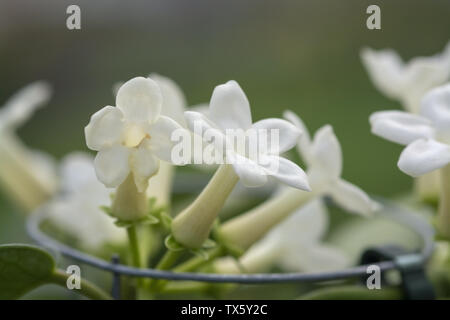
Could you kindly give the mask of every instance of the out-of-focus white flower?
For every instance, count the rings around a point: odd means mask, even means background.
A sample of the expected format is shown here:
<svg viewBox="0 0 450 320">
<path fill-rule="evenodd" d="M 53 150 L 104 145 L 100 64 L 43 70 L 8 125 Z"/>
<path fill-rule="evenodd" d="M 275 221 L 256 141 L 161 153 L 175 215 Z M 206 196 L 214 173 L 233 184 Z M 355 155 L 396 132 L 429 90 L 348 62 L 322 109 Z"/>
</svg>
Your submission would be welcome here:
<svg viewBox="0 0 450 320">
<path fill-rule="evenodd" d="M 315 134 L 312 141 L 306 127 L 300 118 L 294 113 L 290 111 L 286 111 L 283 116 L 290 121 L 304 133 L 297 144 L 297 149 L 308 167 L 307 171 L 309 180 L 315 192 L 325 194 L 329 196 L 340 206 L 348 211 L 364 215 L 368 215 L 379 209 L 379 204 L 375 202 L 361 189 L 355 185 L 341 178 L 343 163 L 343 158 L 340 144 L 331 126 L 326 125 L 319 129 Z"/>
<path fill-rule="evenodd" d="M 436 88 L 427 93 L 423 99 L 420 115 L 411 114 L 406 112 L 396 111 L 382 111 L 373 113 L 370 117 L 370 122 L 373 133 L 390 141 L 407 146 L 403 151 L 400 157 L 398 164 L 399 168 L 404 172 L 414 177 L 422 175 L 445 166 L 450 162 L 450 83 L 446 85 Z"/>
<path fill-rule="evenodd" d="M 394 50 L 383 50 L 377 51 L 367 48 L 362 50 L 361 56 L 364 64 L 375 86 L 383 93 L 387 96 L 393 99 L 399 100 L 407 111 L 415 114 L 419 113 L 421 99 L 427 91 L 446 82 L 450 76 L 450 42 L 446 47 L 443 52 L 429 57 L 418 57 L 405 64 Z M 420 198 L 424 200 L 434 200 L 438 198 L 440 186 L 440 175 L 436 172 L 432 172 L 424 175 L 415 180 L 415 189 Z"/>
<path fill-rule="evenodd" d="M 221 235 L 229 242 L 243 249 L 248 248 L 261 238 L 275 226 L 312 199 L 326 195 L 331 197 L 338 205 L 348 211 L 367 216 L 379 209 L 379 204 L 370 199 L 366 193 L 358 187 L 346 181 L 341 178 L 342 168 L 342 154 L 340 145 L 331 127 L 327 125 L 318 130 L 312 141 L 305 126 L 298 116 L 288 110 L 283 115 L 303 133 L 297 144 L 297 148 L 308 167 L 307 172 L 312 191 L 307 193 L 288 187 L 283 188 L 269 200 L 243 214 L 224 223 L 221 227 Z"/>
<path fill-rule="evenodd" d="M 398 163 L 400 170 L 409 175 L 417 177 L 439 169 L 441 186 L 440 190 L 439 207 L 437 219 L 437 227 L 442 235 L 450 237 L 450 157 L 450 83 L 443 86 L 433 89 L 423 97 L 420 115 L 397 111 L 383 111 L 372 114 L 370 118 L 373 133 L 393 142 L 406 145 L 400 156 Z"/>
<path fill-rule="evenodd" d="M 16 135 L 15 130 L 29 119 L 38 108 L 42 106 L 49 100 L 51 93 L 51 89 L 47 83 L 40 81 L 31 84 L 18 91 L 14 96 L 10 98 L 0 110 L 0 181 L 7 193 L 16 200 L 18 204 L 26 209 L 30 210 L 35 208 L 51 195 L 55 191 L 57 184 L 56 172 L 53 159 L 44 153 L 28 149 Z"/>
<path fill-rule="evenodd" d="M 144 192 L 148 185 L 148 181 L 159 169 L 159 159 L 171 162 L 171 150 L 173 146 L 171 139 L 171 133 L 181 127 L 175 121 L 168 117 L 161 115 L 161 107 L 163 103 L 163 97 L 158 84 L 153 80 L 141 77 L 137 77 L 126 82 L 119 88 L 116 98 L 116 107 L 107 106 L 95 113 L 91 118 L 90 123 L 85 127 L 86 142 L 89 148 L 98 152 L 95 161 L 95 168 L 98 179 L 108 187 L 117 187 L 132 173 L 136 185 L 139 192 Z"/>
<path fill-rule="evenodd" d="M 396 52 L 392 50 L 382 50 L 376 51 L 367 47 L 361 51 L 361 57 L 364 64 L 374 85 L 384 94 L 393 99 L 399 100 L 407 111 L 418 114 L 420 106 L 420 100 L 427 91 L 446 82 L 450 76 L 450 42 L 446 47 L 443 52 L 429 57 L 417 57 L 405 64 Z"/>
<path fill-rule="evenodd" d="M 201 137 L 205 131 L 214 132 L 214 146 L 218 145 L 223 157 L 223 163 L 205 188 L 192 204 L 178 215 L 172 222 L 172 234 L 177 241 L 186 247 L 199 248 L 208 237 L 215 219 L 239 179 L 245 186 L 254 187 L 264 185 L 270 176 L 286 184 L 299 189 L 310 190 L 306 175 L 302 169 L 294 163 L 279 156 L 279 153 L 286 151 L 294 146 L 301 132 L 287 121 L 279 119 L 265 119 L 252 124 L 252 119 L 249 103 L 245 94 L 236 81 L 230 81 L 215 88 L 210 101 L 208 114 L 191 111 L 185 112 L 187 125 L 193 133 L 198 133 L 196 128 L 201 128 Z M 264 143 L 266 147 L 272 145 L 268 134 L 259 136 L 261 132 L 269 133 L 272 129 L 278 132 L 279 142 L 278 148 L 272 153 L 275 148 L 258 148 L 258 157 L 262 162 L 249 156 L 246 151 Z M 228 142 L 230 130 L 234 133 L 239 133 L 247 139 L 247 135 L 251 130 L 254 139 L 245 140 L 247 150 L 237 150 L 234 141 Z M 222 147 L 226 148 L 224 153 Z"/>
<path fill-rule="evenodd" d="M 191 111 L 185 112 L 186 120 L 189 128 L 195 133 L 195 126 L 200 126 L 204 131 L 209 130 L 216 132 L 215 138 L 223 142 L 227 148 L 224 156 L 232 165 L 241 182 L 248 187 L 263 186 L 267 181 L 269 176 L 295 188 L 306 190 L 310 190 L 305 173 L 299 166 L 279 155 L 294 147 L 301 132 L 290 123 L 284 120 L 273 118 L 261 120 L 253 124 L 249 103 L 245 94 L 236 81 L 230 81 L 225 84 L 220 85 L 215 88 L 210 101 L 208 116 L 202 113 Z M 254 140 L 248 138 L 248 149 L 253 147 L 249 144 L 256 143 L 260 144 L 265 143 L 268 147 L 272 143 L 266 141 L 270 138 L 267 133 L 274 129 L 279 131 L 279 148 L 275 151 L 279 154 L 272 154 L 270 148 L 264 153 L 258 153 L 258 159 L 251 158 L 251 154 L 241 152 L 235 143 L 227 143 L 226 130 L 233 130 L 244 133 L 251 131 L 256 135 Z M 228 148 L 230 146 L 235 149 Z"/>
<path fill-rule="evenodd" d="M 109 206 L 111 190 L 106 188 L 103 184 L 98 181 L 95 174 L 93 158 L 86 154 L 79 152 L 68 154 L 62 161 L 60 171 L 60 177 L 61 181 L 59 193 L 50 201 L 46 204 L 45 209 L 51 222 L 57 226 L 61 231 L 78 240 L 80 244 L 83 248 L 95 251 L 100 249 L 107 244 L 119 245 L 125 243 L 126 239 L 126 235 L 125 230 L 114 225 L 113 220 L 101 210 L 101 206 Z"/>
<path fill-rule="evenodd" d="M 275 227 L 261 240 L 253 245 L 244 255 L 240 257 L 238 263 L 233 258 L 229 257 L 218 260 L 215 264 L 216 271 L 222 273 L 236 273 L 241 271 L 250 273 L 265 272 L 276 266 L 287 272 L 316 272 L 342 269 L 349 265 L 349 260 L 344 253 L 328 244 L 323 244 L 322 240 L 328 228 L 328 212 L 321 199 L 317 199 L 310 202 L 287 218 Z"/>
</svg>

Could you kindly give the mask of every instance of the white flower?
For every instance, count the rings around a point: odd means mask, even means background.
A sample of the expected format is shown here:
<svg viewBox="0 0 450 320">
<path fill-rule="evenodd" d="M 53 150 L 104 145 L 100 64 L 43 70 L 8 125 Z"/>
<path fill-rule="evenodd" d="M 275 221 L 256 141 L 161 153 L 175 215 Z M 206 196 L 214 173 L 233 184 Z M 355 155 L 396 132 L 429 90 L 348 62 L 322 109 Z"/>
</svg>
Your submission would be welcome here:
<svg viewBox="0 0 450 320">
<path fill-rule="evenodd" d="M 328 212 L 321 199 L 317 199 L 310 202 L 287 218 L 271 230 L 263 239 L 256 243 L 246 251 L 244 255 L 239 258 L 239 264 L 243 267 L 243 271 L 251 273 L 264 272 L 268 271 L 275 266 L 287 272 L 317 272 L 343 269 L 349 265 L 349 259 L 342 252 L 335 248 L 322 242 L 328 228 Z M 217 272 L 224 273 L 232 273 L 239 272 L 239 266 L 233 258 L 224 258 L 219 260 L 215 264 L 215 268 Z"/>
<path fill-rule="evenodd" d="M 99 207 L 109 205 L 111 189 L 110 191 L 101 183 L 96 178 L 93 158 L 86 154 L 76 152 L 70 154 L 63 159 L 61 164 L 60 175 L 61 182 L 59 194 L 46 204 L 45 209 L 51 222 L 68 235 L 78 240 L 83 248 L 95 251 L 101 249 L 104 244 L 123 244 L 126 240 L 126 235 L 125 230 L 114 225 L 113 220 L 104 213 Z"/>
<path fill-rule="evenodd" d="M 161 114 L 163 99 L 159 85 L 153 80 L 141 77 L 137 77 L 130 80 L 119 88 L 116 98 L 116 107 L 107 106 L 95 113 L 91 118 L 90 123 L 85 127 L 86 142 L 89 148 L 98 152 L 95 161 L 95 168 L 98 179 L 108 187 L 118 187 L 131 172 L 139 192 L 145 191 L 148 185 L 148 179 L 157 172 L 159 167 L 159 159 L 170 162 L 173 144 L 170 138 L 173 131 L 181 128 L 175 121 Z"/>
<path fill-rule="evenodd" d="M 308 167 L 307 173 L 314 192 L 328 195 L 341 207 L 351 212 L 368 215 L 379 209 L 379 205 L 370 199 L 368 195 L 358 187 L 351 183 L 341 178 L 343 163 L 343 158 L 340 144 L 330 125 L 325 125 L 316 132 L 312 141 L 306 127 L 302 121 L 297 115 L 290 111 L 286 111 L 283 116 L 290 121 L 304 133 L 299 140 L 297 145 L 297 149 Z"/>
<path fill-rule="evenodd" d="M 195 133 L 195 126 L 200 126 L 204 131 L 209 130 L 213 131 L 220 141 L 226 141 L 222 145 L 237 147 L 232 143 L 227 142 L 226 130 L 233 130 L 247 134 L 251 131 L 256 134 L 255 140 L 248 138 L 247 142 L 261 144 L 271 145 L 267 134 L 266 138 L 259 133 L 263 131 L 267 132 L 273 129 L 279 130 L 279 147 L 276 153 L 271 153 L 270 151 L 258 153 L 259 159 L 255 159 L 235 148 L 226 149 L 224 156 L 232 165 L 241 182 L 248 187 L 263 186 L 267 181 L 269 176 L 293 187 L 304 190 L 310 190 L 306 175 L 302 169 L 294 163 L 278 155 L 292 148 L 295 144 L 301 132 L 287 121 L 274 118 L 261 120 L 253 124 L 249 103 L 245 94 L 236 81 L 230 81 L 225 84 L 220 85 L 215 88 L 211 98 L 208 115 L 193 111 L 185 112 L 186 121 L 189 128 Z"/>
<path fill-rule="evenodd" d="M 427 93 L 423 99 L 421 108 L 420 115 L 416 115 L 405 112 L 397 111 L 383 111 L 372 114 L 370 118 L 370 122 L 373 133 L 393 142 L 408 146 L 403 150 L 398 163 L 399 168 L 404 172 L 414 177 L 422 175 L 445 166 L 450 162 L 450 83 L 446 85 L 436 88 Z"/>
<path fill-rule="evenodd" d="M 379 204 L 371 200 L 363 190 L 341 178 L 342 168 L 342 154 L 340 145 L 331 127 L 327 125 L 319 129 L 312 142 L 304 124 L 294 113 L 287 111 L 283 115 L 304 134 L 298 140 L 297 148 L 308 167 L 307 172 L 312 191 L 308 193 L 292 188 L 284 187 L 272 197 L 258 206 L 246 212 L 227 221 L 221 225 L 220 232 L 222 237 L 234 245 L 243 249 L 248 248 L 270 231 L 273 227 L 281 222 L 294 212 L 313 199 L 326 195 L 331 197 L 338 205 L 348 211 L 367 216 L 379 209 Z"/>
<path fill-rule="evenodd" d="M 35 82 L 18 91 L 14 96 L 10 98 L 0 110 L 0 179 L 5 191 L 9 193 L 19 204 L 27 209 L 33 209 L 52 194 L 56 188 L 57 182 L 54 162 L 51 157 L 41 152 L 28 149 L 22 142 L 14 131 L 29 119 L 37 109 L 45 104 L 49 99 L 51 94 L 51 90 L 48 84 L 40 81 L 41 82 Z"/>
<path fill-rule="evenodd" d="M 424 94 L 430 89 L 442 84 L 448 80 L 450 75 L 450 42 L 442 53 L 427 57 L 418 57 L 405 64 L 394 50 L 383 50 L 377 51 L 367 48 L 363 49 L 361 53 L 361 57 L 372 81 L 377 88 L 379 90 L 387 96 L 393 99 L 399 100 L 407 111 L 418 114 L 420 106 L 420 101 Z"/>
</svg>

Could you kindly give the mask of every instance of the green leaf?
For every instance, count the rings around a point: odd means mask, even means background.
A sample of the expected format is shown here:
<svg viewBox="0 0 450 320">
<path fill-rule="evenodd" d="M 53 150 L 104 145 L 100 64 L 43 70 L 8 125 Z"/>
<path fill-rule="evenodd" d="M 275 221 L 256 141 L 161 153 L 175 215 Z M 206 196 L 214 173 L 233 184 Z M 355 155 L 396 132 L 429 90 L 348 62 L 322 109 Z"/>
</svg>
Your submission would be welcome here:
<svg viewBox="0 0 450 320">
<path fill-rule="evenodd" d="M 159 223 L 159 219 L 151 215 L 148 215 L 144 217 L 140 222 L 143 224 L 149 225 L 150 224 L 155 224 Z"/>
<path fill-rule="evenodd" d="M 0 299 L 16 299 L 35 288 L 46 283 L 50 282 L 55 269 L 55 262 L 52 256 L 46 251 L 38 247 L 24 244 L 8 244 L 6 245 L 0 245 Z"/>
<path fill-rule="evenodd" d="M 111 208 L 108 206 L 100 206 L 100 209 L 103 211 L 108 215 L 114 218 L 115 218 Z"/>
<path fill-rule="evenodd" d="M 208 260 L 209 259 L 209 255 L 207 251 L 201 248 L 197 248 L 199 249 L 191 249 L 190 251 L 197 256 L 204 260 Z"/>
<path fill-rule="evenodd" d="M 166 248 L 172 251 L 180 251 L 186 249 L 181 244 L 176 241 L 172 235 L 168 235 L 165 240 L 165 244 Z"/>
<path fill-rule="evenodd" d="M 133 222 L 128 221 L 124 220 L 119 220 L 119 219 L 114 222 L 114 224 L 118 227 L 122 227 L 127 228 L 133 226 Z"/>
<path fill-rule="evenodd" d="M 208 239 L 203 243 L 202 248 L 205 249 L 209 249 L 213 248 L 217 246 L 217 244 L 214 240 L 210 239 Z"/>
</svg>

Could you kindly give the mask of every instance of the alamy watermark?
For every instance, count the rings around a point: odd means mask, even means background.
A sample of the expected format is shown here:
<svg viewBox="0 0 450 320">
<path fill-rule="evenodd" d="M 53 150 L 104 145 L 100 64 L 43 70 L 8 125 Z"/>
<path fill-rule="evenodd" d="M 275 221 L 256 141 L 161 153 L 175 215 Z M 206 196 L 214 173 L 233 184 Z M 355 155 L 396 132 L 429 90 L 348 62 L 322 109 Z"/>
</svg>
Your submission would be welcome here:
<svg viewBox="0 0 450 320">
<path fill-rule="evenodd" d="M 366 273 L 371 275 L 367 278 L 366 283 L 366 285 L 369 290 L 377 290 L 381 289 L 381 270 L 379 266 L 377 265 L 369 265 L 366 270 Z"/>
<path fill-rule="evenodd" d="M 175 143 L 171 153 L 171 161 L 175 164 L 179 165 L 192 164 L 228 164 L 243 163 L 251 161 L 272 171 L 277 171 L 279 165 L 277 161 L 270 160 L 270 155 L 278 155 L 280 152 L 280 134 L 279 129 L 261 129 L 251 128 L 247 130 L 239 129 L 228 129 L 224 132 L 213 128 L 204 128 L 202 122 L 194 122 L 193 130 L 193 134 L 185 129 L 179 129 L 174 131 L 171 136 L 171 140 Z"/>
<path fill-rule="evenodd" d="M 71 275 L 67 278 L 66 285 L 69 290 L 71 290 L 75 289 L 80 290 L 81 288 L 81 270 L 79 266 L 77 265 L 71 265 L 67 267 L 66 272 L 66 273 Z"/>
<path fill-rule="evenodd" d="M 77 5 L 71 5 L 67 7 L 66 12 L 69 15 L 66 20 L 66 25 L 67 29 L 72 30 L 80 30 L 81 28 L 81 10 L 79 6 Z"/>
</svg>

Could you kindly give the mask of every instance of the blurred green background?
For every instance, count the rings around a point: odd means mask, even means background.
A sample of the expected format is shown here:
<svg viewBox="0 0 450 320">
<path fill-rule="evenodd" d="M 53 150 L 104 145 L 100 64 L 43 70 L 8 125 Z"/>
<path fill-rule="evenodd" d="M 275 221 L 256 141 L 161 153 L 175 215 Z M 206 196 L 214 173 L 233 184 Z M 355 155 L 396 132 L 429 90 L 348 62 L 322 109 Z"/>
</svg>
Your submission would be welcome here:
<svg viewBox="0 0 450 320">
<path fill-rule="evenodd" d="M 156 72 L 174 79 L 183 89 L 190 105 L 208 101 L 215 85 L 234 79 L 239 82 L 249 98 L 255 119 L 280 115 L 285 108 L 293 109 L 301 116 L 312 131 L 327 123 L 332 124 L 341 141 L 344 153 L 344 177 L 372 193 L 387 196 L 403 193 L 411 187 L 411 179 L 397 170 L 396 163 L 401 147 L 385 141 L 370 134 L 368 117 L 373 111 L 400 107 L 398 103 L 388 100 L 375 90 L 360 62 L 359 54 L 361 47 L 394 48 L 406 59 L 416 56 L 433 54 L 441 50 L 450 38 L 450 0 L 418 1 L 409 0 L 365 1 L 361 0 L 255 1 L 234 0 L 220 1 L 195 0 L 121 1 L 115 0 L 51 1 L 0 0 L 0 105 L 19 88 L 35 80 L 44 79 L 52 84 L 55 92 L 50 104 L 39 112 L 18 133 L 28 145 L 45 151 L 58 158 L 73 150 L 86 150 L 83 129 L 92 113 L 109 104 L 113 105 L 112 85 L 117 81 Z M 10 227 L 19 218 L 5 198 L 0 198 L 0 242 L 24 241 L 24 232 Z M 71 3 L 81 6 L 82 30 L 71 31 L 66 28 L 66 9 Z M 381 7 L 382 30 L 367 30 L 366 25 L 366 7 L 374 3 Z"/>
</svg>

